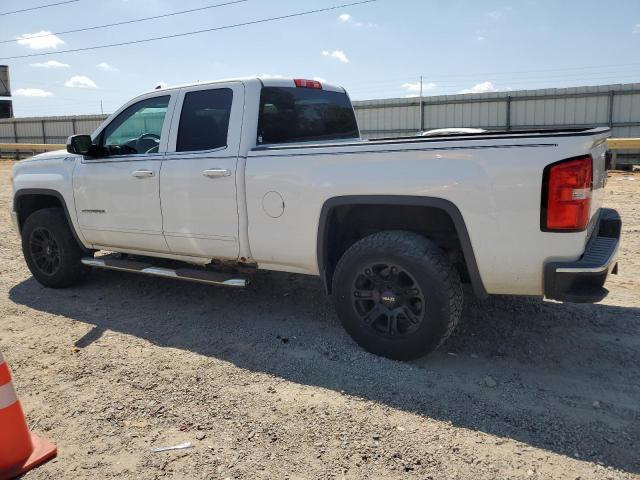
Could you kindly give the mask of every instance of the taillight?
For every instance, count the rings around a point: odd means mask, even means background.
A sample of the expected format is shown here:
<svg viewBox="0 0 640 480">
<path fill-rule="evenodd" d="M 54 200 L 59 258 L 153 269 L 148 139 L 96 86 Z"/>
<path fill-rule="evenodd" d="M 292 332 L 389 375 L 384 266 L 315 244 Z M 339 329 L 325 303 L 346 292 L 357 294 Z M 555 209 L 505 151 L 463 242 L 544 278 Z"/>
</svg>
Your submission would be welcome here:
<svg viewBox="0 0 640 480">
<path fill-rule="evenodd" d="M 297 88 L 305 88 L 322 89 L 322 84 L 318 81 L 314 80 L 300 79 L 294 79 L 294 82 Z"/>
<path fill-rule="evenodd" d="M 584 230 L 588 225 L 591 201 L 592 185 L 592 156 L 583 156 L 561 161 L 546 167 L 543 177 L 541 228 L 545 231 L 577 231 Z"/>
</svg>

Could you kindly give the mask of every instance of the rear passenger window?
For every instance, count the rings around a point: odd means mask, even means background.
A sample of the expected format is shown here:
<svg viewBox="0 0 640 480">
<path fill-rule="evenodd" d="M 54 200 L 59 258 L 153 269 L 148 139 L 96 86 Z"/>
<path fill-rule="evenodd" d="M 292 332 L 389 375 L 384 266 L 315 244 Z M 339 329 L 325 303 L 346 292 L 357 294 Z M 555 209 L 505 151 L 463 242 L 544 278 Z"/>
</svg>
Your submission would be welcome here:
<svg viewBox="0 0 640 480">
<path fill-rule="evenodd" d="M 208 150 L 227 146 L 227 138 L 233 95 L 232 90 L 228 88 L 214 89 L 189 92 L 185 95 L 178 132 L 176 150 L 178 152 Z"/>
</svg>

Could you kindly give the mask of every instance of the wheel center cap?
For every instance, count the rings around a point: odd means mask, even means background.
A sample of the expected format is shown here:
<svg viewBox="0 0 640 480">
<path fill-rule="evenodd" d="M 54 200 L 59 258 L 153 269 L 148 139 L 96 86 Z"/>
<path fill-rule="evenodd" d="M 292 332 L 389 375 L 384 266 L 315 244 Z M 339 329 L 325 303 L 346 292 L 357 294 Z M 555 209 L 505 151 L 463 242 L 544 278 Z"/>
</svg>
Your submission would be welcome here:
<svg viewBox="0 0 640 480">
<path fill-rule="evenodd" d="M 395 293 L 388 291 L 386 291 L 381 294 L 380 301 L 382 304 L 388 307 L 394 306 L 397 302 L 398 298 Z"/>
</svg>

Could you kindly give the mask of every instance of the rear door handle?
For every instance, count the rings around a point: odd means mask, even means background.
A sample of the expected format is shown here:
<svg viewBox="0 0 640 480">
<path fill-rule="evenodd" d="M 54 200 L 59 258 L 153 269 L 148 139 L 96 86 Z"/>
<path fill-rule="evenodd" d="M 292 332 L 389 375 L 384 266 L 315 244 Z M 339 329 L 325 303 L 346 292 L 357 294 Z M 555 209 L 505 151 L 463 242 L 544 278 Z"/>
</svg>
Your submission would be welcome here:
<svg viewBox="0 0 640 480">
<path fill-rule="evenodd" d="M 213 169 L 208 169 L 203 171 L 202 174 L 207 177 L 212 178 L 227 177 L 231 175 L 231 171 L 227 169 L 217 168 L 211 168 Z"/>
<path fill-rule="evenodd" d="M 137 178 L 146 178 L 153 177 L 155 176 L 155 172 L 150 170 L 137 170 L 132 173 L 132 177 L 133 176 Z"/>
</svg>

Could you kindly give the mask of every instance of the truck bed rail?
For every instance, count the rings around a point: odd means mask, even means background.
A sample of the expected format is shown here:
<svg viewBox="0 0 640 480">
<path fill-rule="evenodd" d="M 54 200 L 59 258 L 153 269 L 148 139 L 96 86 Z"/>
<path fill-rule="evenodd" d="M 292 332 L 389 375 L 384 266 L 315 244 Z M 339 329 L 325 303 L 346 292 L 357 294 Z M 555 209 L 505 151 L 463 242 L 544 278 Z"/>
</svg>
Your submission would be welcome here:
<svg viewBox="0 0 640 480">
<path fill-rule="evenodd" d="M 66 144 L 46 144 L 24 143 L 0 143 L 0 155 L 4 153 L 13 154 L 20 152 L 31 152 L 35 154 L 37 152 L 45 152 L 58 150 L 62 150 L 66 148 Z M 609 150 L 615 151 L 632 150 L 640 150 L 640 138 L 609 138 L 607 141 Z"/>
</svg>

